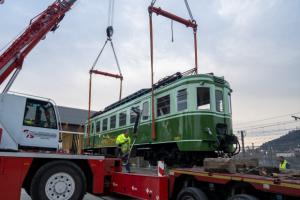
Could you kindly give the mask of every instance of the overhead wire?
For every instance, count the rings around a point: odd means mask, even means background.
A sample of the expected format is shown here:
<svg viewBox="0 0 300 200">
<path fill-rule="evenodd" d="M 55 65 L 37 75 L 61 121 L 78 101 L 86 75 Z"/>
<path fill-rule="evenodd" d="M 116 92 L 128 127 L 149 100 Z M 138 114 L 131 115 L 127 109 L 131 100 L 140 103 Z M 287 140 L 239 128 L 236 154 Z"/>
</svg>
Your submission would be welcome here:
<svg viewBox="0 0 300 200">
<path fill-rule="evenodd" d="M 273 117 L 265 118 L 257 120 L 250 121 L 246 122 L 237 123 L 236 126 L 238 126 L 238 127 L 242 125 L 243 124 L 251 124 L 257 122 L 266 121 L 274 119 L 276 119 L 284 117 L 293 115 L 298 114 L 300 113 L 300 111 L 297 111 L 299 112 L 287 114 L 275 116 Z"/>
<path fill-rule="evenodd" d="M 283 129 L 275 129 L 271 130 L 255 131 L 247 131 L 248 134 L 261 134 L 258 136 L 262 136 L 262 134 L 270 133 L 274 133 L 286 131 L 295 131 L 300 129 L 294 128 L 285 128 Z M 248 136 L 249 138 L 249 135 Z"/>
<path fill-rule="evenodd" d="M 275 122 L 264 124 L 260 124 L 251 126 L 247 126 L 238 128 L 238 129 L 249 130 L 260 129 L 268 127 L 277 126 L 289 124 L 293 123 L 297 123 L 297 121 L 293 120 L 288 120 L 286 121 Z"/>
</svg>

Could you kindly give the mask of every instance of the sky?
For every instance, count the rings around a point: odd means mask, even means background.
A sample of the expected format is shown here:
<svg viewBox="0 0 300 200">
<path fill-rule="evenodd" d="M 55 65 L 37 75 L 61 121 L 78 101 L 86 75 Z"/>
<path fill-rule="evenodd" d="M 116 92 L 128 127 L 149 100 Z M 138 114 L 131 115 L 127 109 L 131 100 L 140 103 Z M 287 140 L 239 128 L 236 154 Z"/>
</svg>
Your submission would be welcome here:
<svg viewBox="0 0 300 200">
<path fill-rule="evenodd" d="M 289 130 L 300 127 L 300 121 L 292 121 L 291 114 L 300 115 L 300 0 L 295 0 L 189 0 L 193 15 L 198 24 L 199 73 L 212 73 L 216 75 L 225 77 L 230 83 L 233 90 L 232 99 L 234 130 L 248 129 L 247 144 L 254 142 L 256 146 L 267 140 L 278 137 Z M 24 62 L 23 69 L 10 90 L 14 91 L 52 98 L 59 105 L 84 109 L 88 109 L 88 88 L 89 76 L 88 72 L 106 39 L 105 30 L 108 24 L 108 8 L 109 0 L 78 0 L 60 24 L 60 28 L 54 33 L 49 33 L 46 39 L 38 44 L 27 57 Z M 150 63 L 149 30 L 148 14 L 147 10 L 150 0 L 116 0 L 113 25 L 115 30 L 113 40 L 118 56 L 124 78 L 123 97 L 143 88 L 150 88 Z M 179 71 L 183 72 L 193 67 L 193 36 L 191 30 L 174 22 L 174 42 L 172 43 L 171 21 L 161 17 L 153 16 L 154 26 L 154 55 L 155 63 L 154 68 L 156 81 L 165 76 Z M 0 49 L 16 37 L 28 24 L 31 18 L 35 16 L 53 2 L 53 0 L 6 0 L 4 4 L 0 4 Z M 107 77 L 93 77 L 93 110 L 100 110 L 118 99 L 119 81 Z M 156 5 L 185 18 L 190 18 L 183 0 L 157 0 Z M 106 48 L 95 68 L 117 74 L 117 68 L 110 47 Z M 268 123 L 276 125 L 265 127 Z"/>
</svg>

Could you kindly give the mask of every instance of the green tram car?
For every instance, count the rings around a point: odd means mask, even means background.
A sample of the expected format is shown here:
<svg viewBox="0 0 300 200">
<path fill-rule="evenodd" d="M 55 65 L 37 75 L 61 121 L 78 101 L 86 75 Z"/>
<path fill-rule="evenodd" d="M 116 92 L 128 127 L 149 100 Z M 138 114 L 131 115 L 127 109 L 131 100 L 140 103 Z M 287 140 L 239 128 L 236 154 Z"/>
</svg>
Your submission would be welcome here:
<svg viewBox="0 0 300 200">
<path fill-rule="evenodd" d="M 233 133 L 232 127 L 231 96 L 232 91 L 228 82 L 222 77 L 217 77 L 212 74 L 189 75 L 184 76 L 179 72 L 171 76 L 165 78 L 154 85 L 155 103 L 155 117 L 156 139 L 152 140 L 151 133 L 152 114 L 151 111 L 151 89 L 143 89 L 117 102 L 94 114 L 91 119 L 90 138 L 89 147 L 86 142 L 87 134 L 85 134 L 84 141 L 84 149 L 107 155 L 116 153 L 116 137 L 125 130 L 129 129 L 130 138 L 136 137 L 136 141 L 134 145 L 134 154 L 143 157 L 152 163 L 162 159 L 169 163 L 194 163 L 201 160 L 205 157 L 219 155 L 216 153 L 222 153 L 233 154 L 237 149 L 234 144 L 238 142 Z M 141 109 L 141 115 L 137 136 L 132 135 L 136 115 L 132 110 L 133 106 Z"/>
</svg>

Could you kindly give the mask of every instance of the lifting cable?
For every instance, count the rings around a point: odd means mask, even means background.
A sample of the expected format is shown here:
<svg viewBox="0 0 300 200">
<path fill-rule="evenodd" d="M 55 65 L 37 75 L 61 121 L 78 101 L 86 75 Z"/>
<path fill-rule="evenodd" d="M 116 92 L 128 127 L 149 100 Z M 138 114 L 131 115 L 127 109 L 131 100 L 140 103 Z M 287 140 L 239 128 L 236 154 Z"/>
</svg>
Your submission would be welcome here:
<svg viewBox="0 0 300 200">
<path fill-rule="evenodd" d="M 190 19 L 192 22 L 195 21 L 192 14 L 188 1 L 189 0 L 184 0 L 186 7 L 190 17 Z"/>
<path fill-rule="evenodd" d="M 151 136 L 154 141 L 156 138 L 155 120 L 154 99 L 154 72 L 153 68 L 154 64 L 153 40 L 153 30 L 152 13 L 163 16 L 171 20 L 172 42 L 174 41 L 173 30 L 173 21 L 175 21 L 193 29 L 194 41 L 195 61 L 195 65 L 191 72 L 192 73 L 198 74 L 198 62 L 197 41 L 197 24 L 193 17 L 190 7 L 187 0 L 185 0 L 185 4 L 189 14 L 190 18 L 190 20 L 185 19 L 164 10 L 159 7 L 153 7 L 157 0 L 152 0 L 150 6 L 148 7 L 149 17 L 150 42 L 150 50 L 151 72 L 151 97 L 152 115 Z"/>
<path fill-rule="evenodd" d="M 89 136 L 90 132 L 90 125 L 91 111 L 92 91 L 92 75 L 94 74 L 112 77 L 115 78 L 120 79 L 120 81 L 119 100 L 121 100 L 122 96 L 123 77 L 119 63 L 119 61 L 116 53 L 112 39 L 113 34 L 114 30 L 113 27 L 114 7 L 114 0 L 109 0 L 108 17 L 106 32 L 107 39 L 106 40 L 95 60 L 90 70 L 89 71 L 90 76 L 89 79 L 89 97 L 88 112 L 88 116 L 87 137 L 87 146 L 91 145 L 90 144 L 90 140 Z M 119 73 L 118 74 L 114 74 L 102 71 L 96 70 L 95 68 L 99 60 L 99 59 L 103 52 L 108 42 L 110 44 Z"/>
</svg>

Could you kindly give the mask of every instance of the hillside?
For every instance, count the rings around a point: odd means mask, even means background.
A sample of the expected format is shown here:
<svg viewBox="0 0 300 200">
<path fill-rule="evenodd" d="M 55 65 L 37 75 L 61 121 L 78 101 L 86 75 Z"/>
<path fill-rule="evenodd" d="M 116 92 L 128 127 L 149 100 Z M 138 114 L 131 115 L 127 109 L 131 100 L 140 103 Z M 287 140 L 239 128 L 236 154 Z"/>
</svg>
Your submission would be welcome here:
<svg viewBox="0 0 300 200">
<path fill-rule="evenodd" d="M 278 138 L 265 143 L 261 146 L 261 148 L 266 150 L 270 148 L 271 147 L 276 151 L 287 151 L 293 149 L 297 147 L 299 148 L 300 142 L 300 130 L 294 130 L 296 131 L 291 131 L 287 134 Z"/>
</svg>

